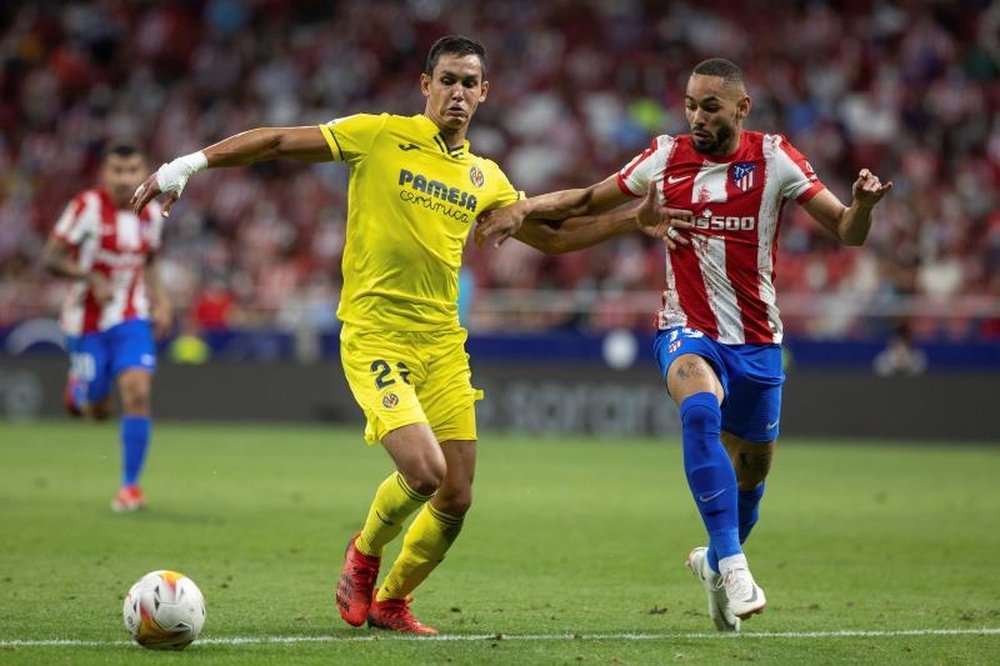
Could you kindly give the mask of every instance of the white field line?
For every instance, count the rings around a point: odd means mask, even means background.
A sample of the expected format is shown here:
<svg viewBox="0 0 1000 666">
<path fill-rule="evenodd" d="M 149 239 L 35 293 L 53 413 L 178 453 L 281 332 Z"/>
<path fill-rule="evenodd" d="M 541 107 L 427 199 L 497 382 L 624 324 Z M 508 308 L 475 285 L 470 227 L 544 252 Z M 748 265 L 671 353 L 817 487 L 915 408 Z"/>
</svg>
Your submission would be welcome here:
<svg viewBox="0 0 1000 666">
<path fill-rule="evenodd" d="M 219 646 L 246 645 L 380 641 L 436 641 L 440 642 L 471 641 L 614 641 L 713 640 L 800 639 L 865 638 L 943 636 L 1000 636 L 1000 628 L 983 627 L 964 629 L 845 630 L 794 632 L 749 632 L 734 634 L 701 632 L 683 633 L 537 634 L 456 634 L 425 637 L 397 634 L 377 634 L 328 636 L 254 636 L 207 638 L 196 640 L 198 646 Z M 37 647 L 122 647 L 132 645 L 129 641 L 109 641 L 62 639 L 0 639 L 0 648 Z"/>
</svg>

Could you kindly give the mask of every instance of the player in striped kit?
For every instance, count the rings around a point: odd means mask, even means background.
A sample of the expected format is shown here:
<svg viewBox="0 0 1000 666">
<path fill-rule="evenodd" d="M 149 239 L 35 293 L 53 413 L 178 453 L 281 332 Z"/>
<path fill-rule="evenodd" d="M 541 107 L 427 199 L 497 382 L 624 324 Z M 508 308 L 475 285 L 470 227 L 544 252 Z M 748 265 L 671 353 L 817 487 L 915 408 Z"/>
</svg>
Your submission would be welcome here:
<svg viewBox="0 0 1000 666">
<path fill-rule="evenodd" d="M 61 311 L 61 325 L 67 337 L 70 366 L 66 397 L 67 409 L 74 415 L 105 419 L 112 413 L 112 381 L 118 386 L 121 402 L 122 477 L 120 490 L 110 504 L 117 512 L 141 510 L 147 504 L 139 483 L 151 434 L 150 385 L 156 362 L 153 329 L 163 333 L 171 322 L 171 307 L 157 277 L 156 253 L 160 246 L 162 222 L 159 203 L 151 202 L 136 216 L 128 205 L 133 192 L 142 181 L 147 169 L 143 154 L 133 145 L 117 142 L 104 153 L 100 174 L 100 187 L 77 193 L 57 222 L 44 250 L 44 264 L 50 272 L 74 280 Z"/>
<path fill-rule="evenodd" d="M 689 486 L 708 533 L 708 546 L 692 549 L 686 564 L 705 586 L 711 616 L 720 631 L 739 631 L 740 621 L 765 609 L 765 594 L 751 574 L 742 547 L 756 521 L 779 430 L 781 389 L 784 379 L 781 350 L 782 330 L 773 281 L 781 209 L 792 199 L 845 245 L 862 245 L 872 223 L 872 209 L 891 187 L 863 168 L 853 186 L 853 202 L 847 207 L 820 182 L 808 161 L 783 136 L 743 130 L 743 122 L 752 108 L 740 68 L 726 59 L 714 58 L 696 66 L 688 82 L 684 103 L 690 134 L 658 137 L 618 173 L 590 188 L 557 192 L 521 201 L 481 217 L 476 241 L 497 233 L 499 243 L 511 235 L 544 250 L 585 246 L 567 239 L 582 233 L 595 240 L 639 227 L 666 240 L 666 283 L 654 349 L 669 394 L 680 408 L 684 464 Z M 600 214 L 634 197 L 647 197 L 630 219 L 618 213 L 585 219 L 573 216 Z M 563 224 L 520 224 L 525 218 L 564 220 Z M 690 223 L 680 222 L 678 213 L 659 206 L 689 210 Z"/>
</svg>

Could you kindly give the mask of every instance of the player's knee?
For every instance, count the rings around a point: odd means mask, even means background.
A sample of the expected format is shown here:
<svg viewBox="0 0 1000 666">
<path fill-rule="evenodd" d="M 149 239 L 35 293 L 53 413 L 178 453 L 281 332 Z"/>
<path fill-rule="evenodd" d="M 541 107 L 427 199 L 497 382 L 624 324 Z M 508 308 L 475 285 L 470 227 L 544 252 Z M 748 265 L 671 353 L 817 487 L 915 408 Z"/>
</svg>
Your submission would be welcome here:
<svg viewBox="0 0 1000 666">
<path fill-rule="evenodd" d="M 136 381 L 127 381 L 122 384 L 121 391 L 122 406 L 124 412 L 132 414 L 145 414 L 150 411 L 151 395 L 151 388 L 148 381 L 134 380 Z"/>
<path fill-rule="evenodd" d="M 421 495 L 428 496 L 434 495 L 440 487 L 440 481 L 435 481 L 433 478 L 420 476 L 407 478 L 407 484 L 417 493 Z"/>
<path fill-rule="evenodd" d="M 697 396 L 701 393 L 707 393 L 716 397 L 717 402 L 721 402 L 723 397 L 722 387 L 714 369 L 704 358 L 689 354 L 680 357 L 672 363 L 668 371 L 667 384 L 670 393 L 680 406 L 690 398 Z"/>
<path fill-rule="evenodd" d="M 439 493 L 438 500 L 438 504 L 440 509 L 449 516 L 462 517 L 471 509 L 473 497 L 472 492 L 471 487 L 446 492 L 445 494 Z"/>
<path fill-rule="evenodd" d="M 137 391 L 123 394 L 122 400 L 123 412 L 130 414 L 147 414 L 150 410 L 150 395 L 148 391 Z"/>
<path fill-rule="evenodd" d="M 432 495 L 436 493 L 443 483 L 447 469 L 443 458 L 439 460 L 431 458 L 422 460 L 401 471 L 407 483 L 412 490 L 422 495 Z"/>
<path fill-rule="evenodd" d="M 148 396 L 142 395 L 141 394 L 127 397 L 123 397 L 122 403 L 124 412 L 130 414 L 146 413 L 149 408 L 149 403 Z"/>
</svg>

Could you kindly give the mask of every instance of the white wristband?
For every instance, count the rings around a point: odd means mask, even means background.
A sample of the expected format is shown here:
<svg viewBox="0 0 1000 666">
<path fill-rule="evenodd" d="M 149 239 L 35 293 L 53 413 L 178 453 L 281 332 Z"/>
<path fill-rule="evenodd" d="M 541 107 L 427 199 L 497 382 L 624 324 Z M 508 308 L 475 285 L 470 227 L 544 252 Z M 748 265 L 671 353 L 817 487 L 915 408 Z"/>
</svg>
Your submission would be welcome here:
<svg viewBox="0 0 1000 666">
<path fill-rule="evenodd" d="M 175 193 L 180 196 L 189 178 L 196 173 L 207 168 L 208 164 L 206 155 L 201 151 L 177 158 L 170 162 L 161 165 L 156 174 L 157 185 L 162 193 Z"/>
</svg>

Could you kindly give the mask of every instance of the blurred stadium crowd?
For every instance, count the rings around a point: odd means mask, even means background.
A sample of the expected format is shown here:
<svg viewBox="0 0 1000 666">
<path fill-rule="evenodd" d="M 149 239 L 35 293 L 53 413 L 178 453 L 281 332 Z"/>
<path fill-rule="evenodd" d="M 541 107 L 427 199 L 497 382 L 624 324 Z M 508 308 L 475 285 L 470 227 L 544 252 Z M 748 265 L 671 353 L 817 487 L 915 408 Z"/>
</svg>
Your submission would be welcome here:
<svg viewBox="0 0 1000 666">
<path fill-rule="evenodd" d="M 662 2 L 635 0 L 501 0 L 479 3 L 449 0 L 339 2 L 266 0 L 92 1 L 0 4 L 0 326 L 56 309 L 63 286 L 41 274 L 36 257 L 48 231 L 73 192 L 92 185 L 101 147 L 109 137 L 135 137 L 151 154 L 151 166 L 253 126 L 313 124 L 358 111 L 416 113 L 424 108 L 416 82 L 427 47 L 440 34 L 459 31 L 484 41 L 491 54 L 490 93 L 469 134 L 474 150 L 501 163 L 516 186 L 530 194 L 593 182 L 613 172 L 659 133 L 685 132 L 682 103 L 685 80 L 694 64 L 715 54 L 729 57 L 745 68 L 754 104 L 748 128 L 785 133 L 809 158 L 827 185 L 845 201 L 860 166 L 895 182 L 865 249 L 842 249 L 794 204 L 786 212 L 777 272 L 790 332 L 826 336 L 864 335 L 870 312 L 894 313 L 903 305 L 948 316 L 911 319 L 918 338 L 1000 336 L 994 307 L 1000 298 L 1000 112 L 1000 4 L 987 2 Z M 334 326 L 346 203 L 346 171 L 342 166 L 271 163 L 251 168 L 212 171 L 193 180 L 168 223 L 163 275 L 186 327 L 207 329 L 247 324 Z M 513 241 L 498 250 L 469 248 L 465 295 L 475 292 L 467 319 L 472 328 L 647 326 L 664 270 L 661 246 L 637 234 L 588 251 L 549 259 Z"/>
</svg>

